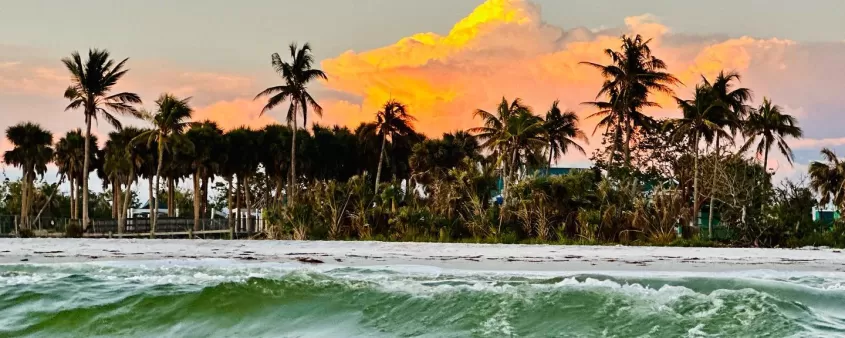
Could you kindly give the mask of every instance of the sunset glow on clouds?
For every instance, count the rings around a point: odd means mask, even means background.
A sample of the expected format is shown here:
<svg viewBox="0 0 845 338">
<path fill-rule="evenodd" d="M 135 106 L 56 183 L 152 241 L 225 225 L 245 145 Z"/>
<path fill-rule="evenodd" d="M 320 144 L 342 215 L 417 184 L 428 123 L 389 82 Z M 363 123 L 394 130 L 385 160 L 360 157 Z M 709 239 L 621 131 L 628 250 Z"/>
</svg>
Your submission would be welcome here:
<svg viewBox="0 0 845 338">
<path fill-rule="evenodd" d="M 720 70 L 737 70 L 744 76 L 742 85 L 753 89 L 758 103 L 764 95 L 773 97 L 775 103 L 805 112 L 802 121 L 814 118 L 813 104 L 845 105 L 838 92 L 842 85 L 832 88 L 824 84 L 833 80 L 817 77 L 827 65 L 840 79 L 845 73 L 839 63 L 815 64 L 821 53 L 845 52 L 845 44 L 824 46 L 806 45 L 782 39 L 724 38 L 672 35 L 671 29 L 649 15 L 628 17 L 620 28 L 593 31 L 582 28 L 567 30 L 544 23 L 539 7 L 525 0 L 488 0 L 459 22 L 444 36 L 433 33 L 420 33 L 401 39 L 393 45 L 366 51 L 349 51 L 322 62 L 322 67 L 330 76 L 327 87 L 359 96 L 362 103 L 335 112 L 327 109 L 326 114 L 345 116 L 350 110 L 373 114 L 382 103 L 392 97 L 406 103 L 418 120 L 417 128 L 431 135 L 476 126 L 479 122 L 471 117 L 476 108 L 492 110 L 504 94 L 509 99 L 520 97 L 533 107 L 536 113 L 543 113 L 555 99 L 560 99 L 563 106 L 585 118 L 592 111 L 579 103 L 593 100 L 602 80 L 597 70 L 578 64 L 582 61 L 608 63 L 603 49 L 618 47 L 621 34 L 639 34 L 652 39 L 651 46 L 655 54 L 667 62 L 670 71 L 687 85 L 676 89 L 678 96 L 687 97 L 702 75 L 712 79 Z M 657 116 L 674 116 L 677 111 L 670 96 L 655 98 L 664 107 L 650 112 Z M 583 128 L 592 131 L 595 121 L 583 120 Z M 823 92 L 809 100 L 806 92 L 810 89 Z M 358 114 L 352 114 L 354 122 L 359 122 Z"/>
<path fill-rule="evenodd" d="M 845 134 L 833 119 L 840 120 L 845 106 L 844 85 L 839 82 L 845 75 L 845 42 L 805 43 L 775 38 L 706 36 L 675 33 L 658 18 L 645 14 L 627 17 L 611 29 L 565 28 L 544 21 L 542 9 L 531 2 L 522 0 L 488 0 L 461 19 L 446 33 L 418 32 L 376 49 L 347 51 L 321 61 L 320 66 L 329 76 L 329 81 L 311 85 L 312 93 L 325 109 L 323 118 L 309 117 L 309 121 L 324 124 L 341 124 L 353 128 L 359 123 L 373 120 L 375 113 L 384 102 L 391 98 L 404 102 L 418 119 L 417 128 L 430 136 L 479 125 L 472 116 L 475 109 L 493 110 L 502 97 L 521 98 L 539 114 L 543 114 L 555 99 L 560 99 L 562 107 L 576 111 L 582 118 L 582 128 L 591 133 L 596 122 L 585 118 L 593 111 L 580 103 L 594 100 L 602 79 L 597 71 L 578 62 L 608 63 L 603 49 L 618 48 L 621 34 L 639 34 L 652 39 L 651 48 L 686 85 L 675 89 L 678 96 L 689 97 L 702 75 L 711 78 L 721 70 L 737 70 L 743 75 L 742 85 L 754 90 L 756 103 L 766 96 L 799 118 L 807 139 L 794 142 L 795 148 L 816 155 L 819 146 L 827 144 L 842 145 Z M 254 75 L 226 69 L 226 64 L 215 70 L 201 69 L 160 60 L 130 59 L 128 74 L 118 89 L 139 92 L 150 110 L 155 99 L 162 91 L 192 97 L 197 120 L 212 119 L 228 129 L 244 125 L 255 127 L 284 121 L 285 106 L 259 117 L 262 102 L 253 101 L 254 95 L 262 89 L 282 82 L 276 77 L 271 77 L 268 54 L 267 78 L 259 80 Z M 58 135 L 82 125 L 81 112 L 62 112 L 67 102 L 60 96 L 70 79 L 57 58 L 28 59 L 34 52 L 15 52 L 14 46 L 0 45 L 0 109 L 3 115 L 1 128 L 23 120 L 37 121 Z M 661 117 L 677 115 L 673 98 L 663 96 L 654 99 L 664 106 L 648 113 Z M 586 163 L 583 156 L 573 154 L 562 161 L 570 163 Z M 102 135 L 110 129 L 102 122 L 98 127 Z M 598 144 L 597 135 L 587 147 L 588 151 Z M 126 118 L 132 124 L 146 124 Z"/>
</svg>

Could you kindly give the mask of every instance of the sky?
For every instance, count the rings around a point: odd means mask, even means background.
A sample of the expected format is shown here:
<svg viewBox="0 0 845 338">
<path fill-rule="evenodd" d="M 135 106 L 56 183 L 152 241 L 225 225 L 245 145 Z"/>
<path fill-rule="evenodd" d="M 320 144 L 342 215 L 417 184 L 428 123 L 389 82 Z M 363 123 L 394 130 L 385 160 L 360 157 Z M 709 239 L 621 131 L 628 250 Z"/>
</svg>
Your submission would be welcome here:
<svg viewBox="0 0 845 338">
<path fill-rule="evenodd" d="M 845 152 L 845 132 L 840 123 L 845 105 L 845 62 L 841 62 L 845 51 L 845 2 L 838 0 L 713 0 L 705 2 L 650 0 L 623 2 L 612 0 L 436 0 L 430 1 L 384 0 L 240 1 L 207 0 L 202 2 L 153 0 L 141 1 L 82 0 L 76 1 L 29 0 L 25 1 L 0 0 L 0 130 L 23 120 L 35 121 L 59 136 L 84 124 L 80 111 L 63 111 L 67 103 L 61 96 L 70 79 L 59 59 L 92 47 L 108 49 L 116 59 L 129 57 L 129 72 L 117 89 L 140 93 L 146 108 L 164 91 L 191 98 L 198 119 L 213 119 L 228 128 L 244 125 L 256 127 L 280 121 L 284 107 L 260 117 L 261 103 L 252 99 L 262 89 L 281 82 L 270 66 L 270 53 L 286 53 L 289 42 L 310 43 L 320 67 L 330 75 L 328 81 L 312 85 L 311 91 L 324 108 L 324 117 L 309 119 L 322 124 L 354 125 L 372 119 L 379 106 L 391 97 L 406 103 L 418 120 L 417 127 L 430 136 L 478 125 L 471 115 L 476 108 L 492 110 L 502 97 L 521 98 L 538 113 L 544 113 L 555 99 L 582 117 L 582 128 L 591 133 L 596 122 L 585 118 L 592 110 L 579 103 L 593 100 L 602 80 L 596 70 L 577 64 L 582 61 L 608 62 L 601 50 L 618 47 L 621 34 L 641 34 L 650 39 L 653 50 L 685 84 L 675 89 L 678 96 L 688 98 L 701 76 L 712 78 L 722 69 L 741 72 L 743 86 L 752 88 L 756 105 L 766 96 L 798 118 L 806 138 L 792 141 L 797 163 L 791 167 L 782 156 L 772 156 L 769 165 L 782 177 L 799 177 L 824 145 Z M 663 107 L 648 112 L 654 116 L 671 117 L 679 114 L 670 96 L 655 98 Z M 562 157 L 560 166 L 588 166 L 588 158 L 574 153 Z M 95 132 L 102 136 L 112 130 L 104 123 L 95 126 Z M 0 152 L 10 148 L 6 139 L 0 140 Z M 586 148 L 590 151 L 598 142 L 598 134 Z M 143 125 L 141 121 L 124 118 L 125 123 Z M 15 177 L 15 168 L 3 168 L 9 176 Z"/>
</svg>

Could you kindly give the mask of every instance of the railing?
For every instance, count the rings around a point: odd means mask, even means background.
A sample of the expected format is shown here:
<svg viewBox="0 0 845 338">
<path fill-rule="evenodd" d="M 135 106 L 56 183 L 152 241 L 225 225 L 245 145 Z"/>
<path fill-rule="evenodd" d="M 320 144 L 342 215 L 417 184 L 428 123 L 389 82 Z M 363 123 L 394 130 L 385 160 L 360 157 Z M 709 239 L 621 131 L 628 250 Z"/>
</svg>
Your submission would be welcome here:
<svg viewBox="0 0 845 338">
<path fill-rule="evenodd" d="M 165 236 L 172 234 L 178 236 L 184 236 L 192 232 L 197 233 L 221 233 L 230 231 L 228 218 L 201 219 L 198 229 L 194 229 L 194 219 L 161 217 L 157 221 L 155 234 Z M 36 236 L 61 236 L 66 233 L 68 224 L 82 221 L 65 218 L 42 217 L 32 220 L 32 230 Z M 105 236 L 118 234 L 118 219 L 93 219 L 84 236 Z M 136 235 L 149 234 L 151 230 L 151 220 L 147 218 L 130 218 L 126 220 L 124 235 Z M 233 231 L 237 234 L 254 233 L 264 231 L 266 226 L 263 219 L 253 219 L 253 231 L 248 231 L 246 219 L 242 218 L 233 220 Z M 16 224 L 19 223 L 19 216 L 13 215 L 0 215 L 0 236 L 7 236 L 17 234 Z"/>
</svg>

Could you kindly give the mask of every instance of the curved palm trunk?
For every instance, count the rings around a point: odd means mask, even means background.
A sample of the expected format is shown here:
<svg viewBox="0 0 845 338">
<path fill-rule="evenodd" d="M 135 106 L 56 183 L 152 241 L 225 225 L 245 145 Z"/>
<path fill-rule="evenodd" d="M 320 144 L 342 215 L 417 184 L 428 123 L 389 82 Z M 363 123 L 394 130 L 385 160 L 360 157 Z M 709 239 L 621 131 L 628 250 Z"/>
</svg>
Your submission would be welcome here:
<svg viewBox="0 0 845 338">
<path fill-rule="evenodd" d="M 160 190 L 161 173 L 163 166 L 163 152 L 164 148 L 159 140 L 158 153 L 158 161 L 157 168 L 156 172 L 155 187 L 153 194 L 151 198 L 153 202 L 151 206 L 151 211 L 154 210 L 151 214 L 151 223 L 150 236 L 154 237 L 155 232 L 158 218 L 158 193 Z M 158 138 L 161 140 L 161 137 Z"/>
<path fill-rule="evenodd" d="M 194 194 L 193 199 L 194 215 L 194 223 L 193 227 L 194 231 L 200 231 L 201 202 L 201 198 L 202 192 L 200 186 L 200 180 L 201 170 L 197 169 L 193 176 L 193 184 Z"/>
<path fill-rule="evenodd" d="M 550 143 L 549 150 L 549 155 L 548 164 L 546 170 L 546 176 L 549 176 L 550 172 L 551 164 L 552 166 L 553 156 L 552 146 Z"/>
<path fill-rule="evenodd" d="M 87 111 L 85 120 L 86 126 L 86 131 L 84 139 L 85 144 L 84 149 L 83 171 L 82 194 L 82 225 L 83 231 L 86 230 L 89 224 L 89 186 L 88 179 L 90 163 L 89 159 L 91 152 L 89 138 L 90 140 L 91 126 L 91 116 Z"/>
<path fill-rule="evenodd" d="M 127 179 L 125 192 L 124 194 L 122 207 L 119 213 L 119 221 L 118 234 L 121 235 L 126 232 L 125 231 L 128 216 L 127 213 L 132 194 L 132 185 L 134 182 L 135 173 L 134 172 L 134 168 L 130 167 L 129 175 Z"/>
<path fill-rule="evenodd" d="M 375 179 L 375 186 L 374 190 L 377 195 L 378 191 L 382 169 L 386 144 L 386 132 L 383 136 L 383 141 L 381 147 L 380 155 L 378 164 L 377 173 Z"/>
<path fill-rule="evenodd" d="M 154 190 L 154 178 L 151 174 L 148 178 L 148 182 L 149 202 L 148 204 L 150 224 L 152 228 L 152 224 L 155 211 L 154 210 L 155 201 L 154 198 L 155 195 Z"/>
</svg>

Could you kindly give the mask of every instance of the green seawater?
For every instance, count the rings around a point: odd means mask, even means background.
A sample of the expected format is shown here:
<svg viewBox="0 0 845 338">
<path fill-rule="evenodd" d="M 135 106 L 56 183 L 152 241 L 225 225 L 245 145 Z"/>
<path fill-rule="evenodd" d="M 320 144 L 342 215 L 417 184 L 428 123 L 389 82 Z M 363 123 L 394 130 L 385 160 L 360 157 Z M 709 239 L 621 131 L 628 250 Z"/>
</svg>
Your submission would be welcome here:
<svg viewBox="0 0 845 338">
<path fill-rule="evenodd" d="M 845 274 L 760 271 L 728 273 L 686 273 L 614 272 L 598 273 L 552 272 L 534 273 L 451 270 L 414 266 L 372 267 L 355 268 L 277 263 L 246 263 L 220 260 L 146 261 L 147 262 L 0 265 L 0 336 L 5 337 L 836 337 L 845 336 Z"/>
</svg>

